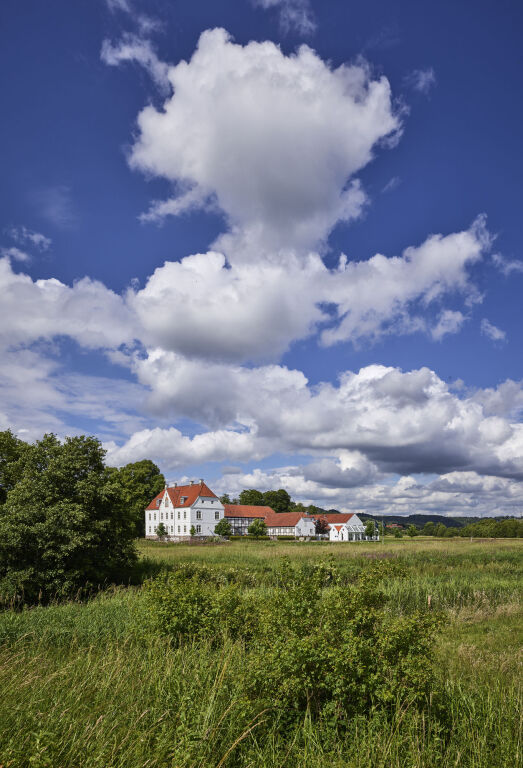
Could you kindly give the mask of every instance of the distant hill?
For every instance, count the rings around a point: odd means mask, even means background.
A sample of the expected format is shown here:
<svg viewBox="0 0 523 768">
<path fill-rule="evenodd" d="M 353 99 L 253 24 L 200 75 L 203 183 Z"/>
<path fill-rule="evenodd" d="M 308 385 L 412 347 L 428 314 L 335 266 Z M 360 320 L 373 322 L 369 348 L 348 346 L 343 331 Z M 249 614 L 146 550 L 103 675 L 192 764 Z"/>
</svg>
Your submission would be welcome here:
<svg viewBox="0 0 523 768">
<path fill-rule="evenodd" d="M 447 527 L 462 527 L 470 522 L 475 522 L 479 518 L 464 518 L 466 517 L 455 518 L 434 514 L 414 514 L 405 516 L 399 515 L 384 515 L 382 520 L 387 524 L 395 523 L 406 527 L 411 524 L 413 524 L 420 528 L 427 522 L 442 523 Z M 365 513 L 358 513 L 358 517 L 364 522 L 368 520 L 373 520 L 381 523 L 382 517 Z M 337 509 L 329 509 L 327 513 L 332 514 L 341 513 Z"/>
</svg>

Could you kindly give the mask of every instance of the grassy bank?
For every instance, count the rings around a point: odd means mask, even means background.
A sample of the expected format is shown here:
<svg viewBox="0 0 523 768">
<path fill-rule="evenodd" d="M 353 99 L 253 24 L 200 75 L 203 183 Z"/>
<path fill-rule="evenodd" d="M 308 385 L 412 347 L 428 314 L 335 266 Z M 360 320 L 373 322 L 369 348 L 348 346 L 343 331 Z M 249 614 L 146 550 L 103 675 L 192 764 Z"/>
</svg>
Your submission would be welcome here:
<svg viewBox="0 0 523 768">
<path fill-rule="evenodd" d="M 13 768 L 72 768 L 98 766 L 105 768 L 217 766 L 353 766 L 359 768 L 395 766 L 489 768 L 521 765 L 521 674 L 522 620 L 520 604 L 522 544 L 518 541 L 476 542 L 435 539 L 340 545 L 236 542 L 220 546 L 198 547 L 141 543 L 142 557 L 163 567 L 176 567 L 182 562 L 200 562 L 247 576 L 243 590 L 275 590 L 283 557 L 310 564 L 332 557 L 342 581 L 349 581 L 379 558 L 399 564 L 403 575 L 391 573 L 384 583 L 390 613 L 406 615 L 428 603 L 444 608 L 449 618 L 435 645 L 435 668 L 444 691 L 445 714 L 411 709 L 407 703 L 399 704 L 391 718 L 378 711 L 356 717 L 342 730 L 327 720 L 313 720 L 307 715 L 285 727 L 246 694 L 246 651 L 241 642 L 189 641 L 177 648 L 166 639 L 143 631 L 143 589 L 135 587 L 107 591 L 86 604 L 74 603 L 0 614 L 0 765 Z"/>
</svg>

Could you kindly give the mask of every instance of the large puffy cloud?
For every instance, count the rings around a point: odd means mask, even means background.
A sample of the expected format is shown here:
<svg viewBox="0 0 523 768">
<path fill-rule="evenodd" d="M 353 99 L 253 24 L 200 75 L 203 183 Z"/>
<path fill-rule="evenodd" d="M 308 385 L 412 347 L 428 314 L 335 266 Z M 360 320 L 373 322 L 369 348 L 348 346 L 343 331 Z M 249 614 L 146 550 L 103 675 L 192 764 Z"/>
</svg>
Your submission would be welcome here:
<svg viewBox="0 0 523 768">
<path fill-rule="evenodd" d="M 336 385 L 327 382 L 311 388 L 302 373 L 279 366 L 267 366 L 250 369 L 208 362 L 203 369 L 198 362 L 158 350 L 148 358 L 135 360 L 135 370 L 141 383 L 152 388 L 151 404 L 155 411 L 176 418 L 186 417 L 211 426 L 213 430 L 226 429 L 231 433 L 249 434 L 251 453 L 244 453 L 244 461 L 278 452 L 300 453 L 321 457 L 334 457 L 341 462 L 343 456 L 359 454 L 369 462 L 359 474 L 371 477 L 375 471 L 404 474 L 417 473 L 443 473 L 461 470 L 523 479 L 523 425 L 483 409 L 478 395 L 458 397 L 432 370 L 425 368 L 405 373 L 398 369 L 376 365 L 367 367 L 356 373 L 344 372 Z M 316 478 L 332 484 L 328 476 L 332 469 L 320 463 L 315 466 Z M 354 477 L 354 466 L 341 464 L 340 486 L 344 477 L 350 482 Z M 160 460 L 169 457 L 170 442 L 166 431 Z M 234 458 L 219 452 L 216 460 Z M 158 439 L 156 444 L 161 450 L 162 442 Z"/>
<path fill-rule="evenodd" d="M 379 254 L 366 261 L 350 261 L 342 258 L 338 269 L 329 270 L 316 253 L 300 259 L 289 253 L 285 264 L 278 261 L 229 265 L 223 254 L 212 252 L 187 257 L 178 262 L 168 262 L 156 270 L 142 290 L 128 293 L 127 303 L 138 316 L 142 328 L 141 337 L 147 345 L 160 347 L 191 357 L 218 360 L 278 359 L 294 340 L 303 338 L 322 328 L 321 339 L 326 346 L 345 340 L 356 342 L 364 338 L 376 338 L 385 333 L 404 333 L 429 330 L 430 325 L 424 317 L 428 307 L 448 295 L 465 294 L 466 300 L 477 295 L 469 279 L 468 267 L 479 260 L 491 244 L 483 216 L 479 217 L 468 230 L 444 236 L 434 234 L 419 246 L 407 248 L 401 256 L 388 258 Z M 435 340 L 458 330 L 465 317 L 459 312 L 445 309 L 431 332 Z M 324 311 L 327 304 L 334 308 L 335 316 Z"/>
<path fill-rule="evenodd" d="M 100 282 L 86 278 L 79 280 L 71 287 L 54 278 L 34 280 L 26 274 L 14 272 L 8 257 L 0 258 L 0 313 L 2 320 L 0 327 L 0 345 L 5 346 L 31 343 L 37 340 L 50 340 L 57 336 L 69 336 L 87 348 L 112 348 L 132 341 L 137 334 L 136 325 L 122 298 Z"/>
<path fill-rule="evenodd" d="M 325 238 L 336 222 L 359 215 L 364 198 L 359 186 L 347 182 L 371 160 L 376 144 L 398 133 L 401 122 L 393 110 L 387 78 L 373 79 L 366 64 L 332 68 L 305 45 L 288 57 L 272 42 L 235 45 L 223 28 L 204 32 L 190 61 L 171 67 L 168 76 L 174 92 L 160 110 L 148 105 L 138 116 L 139 135 L 130 153 L 131 167 L 171 180 L 183 193 L 195 189 L 201 202 L 212 196 L 228 218 L 232 229 L 238 228 L 241 247 L 233 248 L 230 241 L 227 256 L 236 259 L 258 258 L 260 251 L 312 248 Z M 151 209 L 151 219 L 166 210 L 160 206 Z M 192 207 L 198 197 L 190 196 Z"/>
</svg>

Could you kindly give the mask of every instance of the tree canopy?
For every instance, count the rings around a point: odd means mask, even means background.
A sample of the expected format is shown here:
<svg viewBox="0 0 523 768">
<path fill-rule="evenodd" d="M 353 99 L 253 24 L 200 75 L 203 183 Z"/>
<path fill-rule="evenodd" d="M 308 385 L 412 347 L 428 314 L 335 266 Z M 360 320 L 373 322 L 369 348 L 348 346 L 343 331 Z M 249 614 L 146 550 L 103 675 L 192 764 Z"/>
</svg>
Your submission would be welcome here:
<svg viewBox="0 0 523 768">
<path fill-rule="evenodd" d="M 104 466 L 105 452 L 97 438 L 83 436 L 67 438 L 62 444 L 55 435 L 48 434 L 34 444 L 22 448 L 3 433 L 3 445 L 12 446 L 14 460 L 4 465 L 3 476 L 8 478 L 0 522 L 0 599 L 17 599 L 29 602 L 70 595 L 77 591 L 124 579 L 136 559 L 133 523 L 115 473 Z"/>
<path fill-rule="evenodd" d="M 126 505 L 133 524 L 133 529 L 135 537 L 143 537 L 145 533 L 145 522 L 144 511 L 150 502 L 165 486 L 165 478 L 155 463 L 148 459 L 128 464 L 118 469 L 110 470 L 115 473 L 115 478 L 120 486 L 123 500 Z"/>
</svg>

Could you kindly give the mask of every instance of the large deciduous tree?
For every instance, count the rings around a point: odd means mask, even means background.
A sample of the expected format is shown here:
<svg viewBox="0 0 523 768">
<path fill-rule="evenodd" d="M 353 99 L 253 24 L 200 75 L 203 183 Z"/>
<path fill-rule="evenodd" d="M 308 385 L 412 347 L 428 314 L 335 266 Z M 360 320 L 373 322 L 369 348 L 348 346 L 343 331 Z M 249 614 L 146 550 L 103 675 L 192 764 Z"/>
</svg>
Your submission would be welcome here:
<svg viewBox="0 0 523 768">
<path fill-rule="evenodd" d="M 144 511 L 150 502 L 165 486 L 165 478 L 155 463 L 148 459 L 128 464 L 114 471 L 122 492 L 122 497 L 126 505 L 133 524 L 134 535 L 143 537 L 145 533 L 145 522 Z"/>
<path fill-rule="evenodd" d="M 103 584 L 124 581 L 136 559 L 133 524 L 117 478 L 104 464 L 105 452 L 97 438 L 83 436 L 67 438 L 63 444 L 53 435 L 46 435 L 43 439 L 25 448 L 18 462 L 19 480 L 8 490 L 0 521 L 0 598 L 24 600 L 28 602 L 72 595 L 76 591 L 97 587 Z"/>
</svg>

